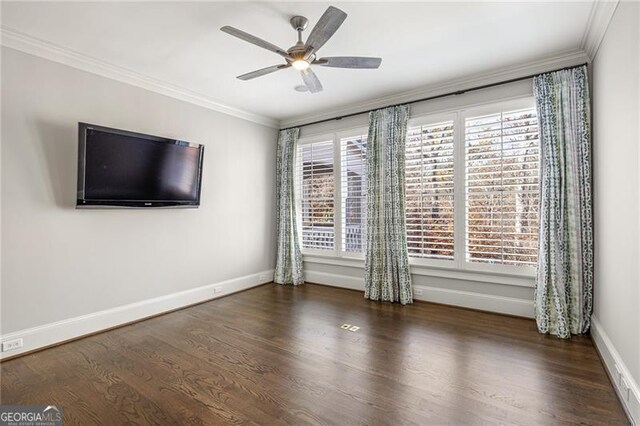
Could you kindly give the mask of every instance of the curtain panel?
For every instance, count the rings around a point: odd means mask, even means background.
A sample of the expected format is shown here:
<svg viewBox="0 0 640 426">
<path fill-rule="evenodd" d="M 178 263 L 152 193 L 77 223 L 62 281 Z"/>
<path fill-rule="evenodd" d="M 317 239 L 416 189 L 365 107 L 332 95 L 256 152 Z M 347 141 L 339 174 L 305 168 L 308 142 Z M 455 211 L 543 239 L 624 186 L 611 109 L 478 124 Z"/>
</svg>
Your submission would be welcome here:
<svg viewBox="0 0 640 426">
<path fill-rule="evenodd" d="M 365 299 L 398 302 L 404 305 L 413 302 L 411 277 L 409 271 L 405 216 L 405 146 L 409 109 L 408 105 L 404 105 L 370 112 L 367 148 L 367 177 L 368 181 L 367 202 L 367 237 L 365 259 Z"/>
<path fill-rule="evenodd" d="M 299 285 L 303 283 L 302 258 L 298 233 L 294 186 L 296 153 L 296 149 L 299 132 L 299 127 L 280 131 L 277 146 L 276 171 L 276 187 L 277 257 L 274 278 L 274 283 Z"/>
<path fill-rule="evenodd" d="M 542 333 L 568 338 L 573 334 L 586 333 L 589 329 L 592 310 L 593 284 L 593 238 L 590 105 L 586 66 L 539 75 L 534 78 L 534 91 L 539 119 L 541 146 L 541 190 L 538 264 L 535 294 L 535 312 L 538 329 Z"/>
</svg>

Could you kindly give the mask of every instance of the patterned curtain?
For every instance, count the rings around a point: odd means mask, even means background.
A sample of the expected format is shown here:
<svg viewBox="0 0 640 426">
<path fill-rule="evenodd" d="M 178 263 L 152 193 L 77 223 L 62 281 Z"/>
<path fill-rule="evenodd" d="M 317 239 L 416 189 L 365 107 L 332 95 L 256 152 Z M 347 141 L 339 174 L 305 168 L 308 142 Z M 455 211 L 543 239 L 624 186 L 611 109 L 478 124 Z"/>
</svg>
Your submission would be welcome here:
<svg viewBox="0 0 640 426">
<path fill-rule="evenodd" d="M 378 110 L 370 113 L 369 120 L 367 159 L 367 177 L 368 181 L 367 202 L 367 235 L 365 269 L 365 299 L 399 302 L 404 305 L 412 302 L 412 288 L 408 260 L 408 252 L 406 236 L 405 213 L 405 145 L 409 112 L 409 107 L 405 105 Z"/>
<path fill-rule="evenodd" d="M 535 300 L 536 321 L 540 332 L 568 338 L 573 334 L 586 333 L 589 329 L 592 310 L 593 270 L 593 246 L 590 109 L 586 66 L 541 75 L 534 78 L 534 89 L 540 126 L 541 144 L 541 184 L 539 254 Z"/>
<path fill-rule="evenodd" d="M 296 145 L 298 140 L 299 128 L 295 128 L 280 131 L 277 148 L 276 168 L 277 226 L 277 258 L 274 276 L 274 283 L 299 285 L 303 283 L 302 260 L 298 231 L 294 195 L 294 178 Z"/>
</svg>

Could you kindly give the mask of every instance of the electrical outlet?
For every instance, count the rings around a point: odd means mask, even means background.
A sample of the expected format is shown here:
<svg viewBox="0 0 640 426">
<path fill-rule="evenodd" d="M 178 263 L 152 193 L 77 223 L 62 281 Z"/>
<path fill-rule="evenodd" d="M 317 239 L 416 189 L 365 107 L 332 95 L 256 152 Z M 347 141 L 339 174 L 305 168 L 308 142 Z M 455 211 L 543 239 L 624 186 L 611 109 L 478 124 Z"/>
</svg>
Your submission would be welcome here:
<svg viewBox="0 0 640 426">
<path fill-rule="evenodd" d="M 215 286 L 214 289 L 214 294 L 218 294 L 222 293 L 223 289 L 223 286 L 221 285 L 219 286 Z"/>
<path fill-rule="evenodd" d="M 22 347 L 23 347 L 23 338 L 18 338 L 20 339 L 16 339 L 9 341 L 2 342 L 2 352 L 4 352 L 18 349 Z"/>
<path fill-rule="evenodd" d="M 622 372 L 620 368 L 616 362 L 614 365 L 615 373 L 616 371 L 615 381 L 616 383 L 620 383 L 622 378 Z"/>
<path fill-rule="evenodd" d="M 630 388 L 624 376 L 621 376 L 621 381 L 622 395 L 625 401 L 629 402 L 630 394 Z"/>
</svg>

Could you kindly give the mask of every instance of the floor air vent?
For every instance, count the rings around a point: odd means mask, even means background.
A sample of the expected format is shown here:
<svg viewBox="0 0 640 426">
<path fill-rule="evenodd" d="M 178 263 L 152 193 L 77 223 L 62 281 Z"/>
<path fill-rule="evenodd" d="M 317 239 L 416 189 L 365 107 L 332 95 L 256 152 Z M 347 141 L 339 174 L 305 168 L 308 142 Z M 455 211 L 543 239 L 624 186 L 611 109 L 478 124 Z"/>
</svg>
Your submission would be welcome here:
<svg viewBox="0 0 640 426">
<path fill-rule="evenodd" d="M 354 332 L 358 330 L 359 330 L 360 327 L 354 325 L 348 324 L 345 323 L 340 326 L 340 328 L 349 331 Z"/>
</svg>

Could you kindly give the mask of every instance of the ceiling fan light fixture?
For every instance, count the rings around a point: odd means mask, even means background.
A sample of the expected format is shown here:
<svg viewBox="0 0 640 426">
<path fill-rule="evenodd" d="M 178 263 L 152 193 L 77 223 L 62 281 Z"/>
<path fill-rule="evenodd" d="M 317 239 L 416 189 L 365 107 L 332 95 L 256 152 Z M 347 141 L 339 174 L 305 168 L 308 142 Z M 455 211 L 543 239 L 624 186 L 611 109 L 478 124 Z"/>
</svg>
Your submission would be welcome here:
<svg viewBox="0 0 640 426">
<path fill-rule="evenodd" d="M 292 62 L 291 65 L 296 69 L 302 71 L 308 69 L 310 65 L 308 61 L 302 60 L 299 59 Z"/>
</svg>

